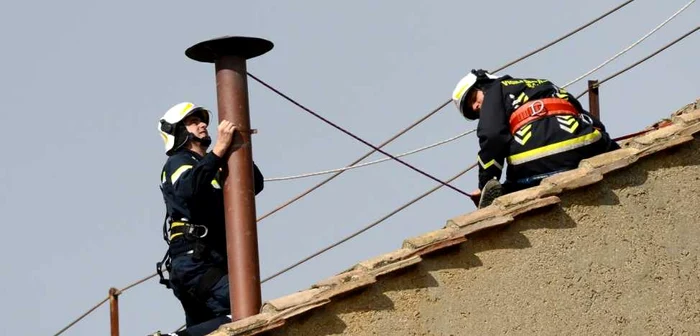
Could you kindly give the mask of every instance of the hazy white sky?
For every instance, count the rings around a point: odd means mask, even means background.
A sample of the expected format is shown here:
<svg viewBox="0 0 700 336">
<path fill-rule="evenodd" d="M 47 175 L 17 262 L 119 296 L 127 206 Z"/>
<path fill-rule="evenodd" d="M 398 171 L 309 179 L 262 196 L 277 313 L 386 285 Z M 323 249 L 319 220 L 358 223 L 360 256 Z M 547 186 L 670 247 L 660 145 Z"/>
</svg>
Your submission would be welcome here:
<svg viewBox="0 0 700 336">
<path fill-rule="evenodd" d="M 4 271 L 0 312 L 4 318 L 0 331 L 4 335 L 51 335 L 105 296 L 110 286 L 121 287 L 153 272 L 166 247 L 160 233 L 164 207 L 158 186 L 160 170 L 165 159 L 162 142 L 156 130 L 157 120 L 171 105 L 188 100 L 217 110 L 213 66 L 188 60 L 183 50 L 199 41 L 225 35 L 259 36 L 275 42 L 273 51 L 248 63 L 249 71 L 376 145 L 446 101 L 457 81 L 472 68 L 493 69 L 565 33 L 616 6 L 623 1 L 383 1 L 275 1 L 148 2 L 127 0 L 109 3 L 90 1 L 26 1 L 4 4 L 0 33 L 3 42 L 2 81 L 5 150 L 0 167 L 0 212 L 5 220 Z M 434 186 L 433 182 L 393 161 L 347 173 L 291 207 L 259 223 L 261 274 L 263 278 L 368 224 Z M 253 139 L 255 160 L 267 178 L 344 166 L 369 150 L 363 145 L 329 127 L 250 80 L 251 125 L 260 131 Z M 601 88 L 602 118 L 614 137 L 641 129 L 700 96 L 698 89 L 698 36 L 693 36 Z M 263 286 L 264 299 L 279 297 L 307 287 L 362 260 L 399 248 L 403 239 L 442 227 L 448 218 L 474 210 L 472 202 L 456 192 L 444 188 L 372 230 Z M 593 27 L 500 74 L 547 78 L 563 85 L 629 45 L 683 6 L 688 0 L 638 0 Z M 180 306 L 171 293 L 154 280 L 126 292 L 120 299 L 122 335 L 134 335 L 175 328 L 185 321 Z M 474 162 L 478 143 L 473 135 L 452 143 L 405 159 L 444 180 Z M 476 126 L 463 120 L 452 104 L 386 149 L 397 154 L 444 139 Z M 655 35 L 590 78 L 602 78 L 639 59 L 698 25 L 700 11 L 696 3 Z M 256 201 L 259 216 L 326 177 L 322 176 L 303 180 L 268 183 Z M 103 335 L 110 329 L 106 305 L 74 327 L 65 335 Z M 465 190 L 475 189 L 475 174 L 470 173 L 454 184 Z M 585 88 L 584 80 L 570 89 L 577 94 Z"/>
</svg>

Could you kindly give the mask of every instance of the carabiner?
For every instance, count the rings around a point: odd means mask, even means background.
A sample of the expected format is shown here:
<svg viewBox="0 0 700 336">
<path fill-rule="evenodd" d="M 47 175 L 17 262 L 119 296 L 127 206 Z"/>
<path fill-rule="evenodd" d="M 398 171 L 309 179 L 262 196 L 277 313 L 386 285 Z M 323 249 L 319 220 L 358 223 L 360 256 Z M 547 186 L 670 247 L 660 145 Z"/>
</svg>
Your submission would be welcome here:
<svg viewBox="0 0 700 336">
<path fill-rule="evenodd" d="M 529 108 L 531 112 L 531 116 L 536 116 L 544 112 L 545 108 L 544 104 L 542 101 L 538 100 L 534 101 L 533 101 Z"/>
<path fill-rule="evenodd" d="M 189 229 L 188 235 L 193 236 L 200 239 L 206 237 L 208 233 L 208 229 L 206 226 L 202 225 L 190 224 Z M 197 229 L 203 229 L 203 233 L 201 235 L 197 234 Z"/>
</svg>

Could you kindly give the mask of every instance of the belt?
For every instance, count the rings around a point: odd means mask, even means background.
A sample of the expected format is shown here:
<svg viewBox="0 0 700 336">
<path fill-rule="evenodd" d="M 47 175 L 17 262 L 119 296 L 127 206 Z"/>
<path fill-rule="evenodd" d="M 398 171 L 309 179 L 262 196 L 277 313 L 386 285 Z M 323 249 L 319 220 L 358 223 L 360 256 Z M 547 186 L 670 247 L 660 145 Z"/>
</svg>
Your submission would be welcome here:
<svg viewBox="0 0 700 336">
<path fill-rule="evenodd" d="M 517 130 L 533 121 L 549 116 L 560 115 L 572 115 L 577 116 L 579 113 L 573 105 L 566 100 L 558 98 L 545 98 L 543 99 L 534 100 L 521 106 L 512 113 L 509 120 L 511 134 L 514 134 Z"/>
</svg>

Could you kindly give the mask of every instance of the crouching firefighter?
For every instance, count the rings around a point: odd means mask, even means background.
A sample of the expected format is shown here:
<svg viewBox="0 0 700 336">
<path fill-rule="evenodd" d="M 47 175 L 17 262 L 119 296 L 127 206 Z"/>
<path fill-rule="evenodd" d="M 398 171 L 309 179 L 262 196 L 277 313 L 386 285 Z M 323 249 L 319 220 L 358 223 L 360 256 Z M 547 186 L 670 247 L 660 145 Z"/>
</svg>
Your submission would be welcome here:
<svg viewBox="0 0 700 336">
<path fill-rule="evenodd" d="M 235 127 L 230 121 L 222 120 L 218 127 L 218 137 L 212 151 L 207 152 L 211 139 L 207 130 L 210 119 L 210 111 L 185 101 L 170 108 L 159 121 L 158 129 L 165 142 L 165 150 L 168 157 L 160 175 L 160 186 L 164 199 L 167 213 L 163 228 L 163 237 L 169 245 L 165 258 L 157 266 L 161 283 L 171 289 L 184 308 L 187 328 L 204 323 L 210 327 L 203 331 L 207 333 L 216 329 L 219 324 L 231 321 L 226 316 L 231 314 L 227 264 L 223 194 L 220 174 L 225 167 L 226 155 L 232 145 Z M 255 195 L 263 189 L 263 175 L 253 163 Z M 162 267 L 168 271 L 169 279 L 163 278 Z M 186 330 L 177 335 L 194 335 Z M 211 320 L 220 321 L 212 326 Z"/>
<path fill-rule="evenodd" d="M 478 155 L 478 189 L 472 193 L 472 199 L 480 208 L 487 206 L 498 196 L 537 185 L 546 177 L 564 171 L 576 168 L 581 160 L 609 151 L 621 148 L 609 136 L 603 124 L 583 108 L 579 102 L 565 90 L 545 79 L 513 78 L 507 75 L 498 77 L 483 70 L 473 70 L 460 80 L 453 92 L 452 98 L 458 109 L 467 120 L 478 120 L 477 132 L 480 148 Z M 502 186 L 499 182 L 505 161 L 507 165 L 506 179 Z"/>
</svg>

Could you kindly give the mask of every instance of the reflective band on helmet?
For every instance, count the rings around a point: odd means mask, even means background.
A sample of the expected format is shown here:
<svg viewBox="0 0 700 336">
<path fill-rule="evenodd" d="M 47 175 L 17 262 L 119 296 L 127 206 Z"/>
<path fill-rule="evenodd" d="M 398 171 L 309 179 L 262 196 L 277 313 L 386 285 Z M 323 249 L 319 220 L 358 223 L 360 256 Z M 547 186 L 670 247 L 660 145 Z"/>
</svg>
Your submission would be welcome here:
<svg viewBox="0 0 700 336">
<path fill-rule="evenodd" d="M 552 155 L 565 152 L 591 144 L 599 140 L 602 136 L 598 130 L 594 130 L 593 132 L 579 137 L 559 142 L 510 156 L 507 160 L 510 165 L 518 165 Z"/>
<path fill-rule="evenodd" d="M 191 103 L 186 103 L 184 107 L 180 113 L 181 116 L 184 116 L 194 105 Z"/>
</svg>

